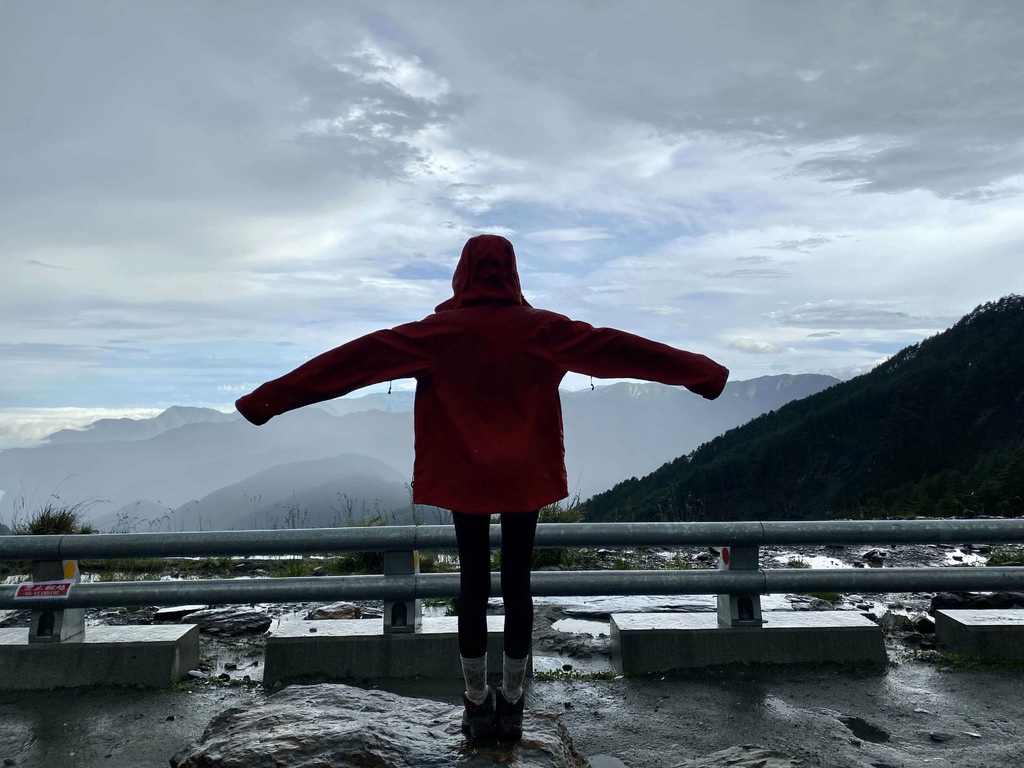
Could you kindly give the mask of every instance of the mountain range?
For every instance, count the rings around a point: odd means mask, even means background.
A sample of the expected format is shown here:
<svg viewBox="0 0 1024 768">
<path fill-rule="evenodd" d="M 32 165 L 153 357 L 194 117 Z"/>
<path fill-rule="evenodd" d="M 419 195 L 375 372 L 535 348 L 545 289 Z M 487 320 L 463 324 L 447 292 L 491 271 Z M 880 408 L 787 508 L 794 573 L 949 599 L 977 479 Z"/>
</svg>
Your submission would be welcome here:
<svg viewBox="0 0 1024 768">
<path fill-rule="evenodd" d="M 1024 297 L 1012 295 L 979 307 L 945 332 L 908 347 L 868 373 L 782 407 L 727 432 L 639 480 L 633 477 L 586 501 L 587 520 L 753 520 L 820 519 L 834 517 L 1024 515 Z"/>
<path fill-rule="evenodd" d="M 147 419 L 118 418 L 114 419 L 101 419 L 80 430 L 63 429 L 49 435 L 45 440 L 48 444 L 119 441 L 134 441 L 147 439 L 163 432 L 189 424 L 200 423 L 219 423 L 237 420 L 241 416 L 236 413 L 226 413 L 208 408 L 173 406 L 155 417 Z"/>
<path fill-rule="evenodd" d="M 186 530 L 198 528 L 212 530 L 335 527 L 378 520 L 390 524 L 412 524 L 414 519 L 407 479 L 395 469 L 375 459 L 357 454 L 344 454 L 327 458 L 277 465 L 173 509 L 163 511 L 157 519 L 165 530 Z M 113 522 L 126 530 L 135 526 L 134 516 L 140 521 L 153 518 L 140 509 L 121 509 L 110 515 L 95 518 L 93 524 L 104 530 Z"/>
<path fill-rule="evenodd" d="M 0 520 L 10 520 L 18 510 L 29 512 L 55 495 L 65 503 L 92 502 L 92 521 L 103 530 L 159 527 L 181 530 L 325 525 L 384 514 L 393 522 L 413 520 L 408 491 L 413 455 L 412 392 L 399 392 L 336 400 L 285 414 L 257 429 L 234 414 L 180 406 L 148 420 L 103 420 L 83 430 L 65 430 L 52 434 L 43 446 L 0 451 Z M 837 378 L 815 375 L 782 375 L 729 383 L 720 399 L 709 402 L 682 389 L 658 384 L 619 383 L 581 392 L 562 392 L 567 469 L 572 493 L 583 499 L 631 477 L 645 474 L 731 428 L 838 383 Z"/>
</svg>

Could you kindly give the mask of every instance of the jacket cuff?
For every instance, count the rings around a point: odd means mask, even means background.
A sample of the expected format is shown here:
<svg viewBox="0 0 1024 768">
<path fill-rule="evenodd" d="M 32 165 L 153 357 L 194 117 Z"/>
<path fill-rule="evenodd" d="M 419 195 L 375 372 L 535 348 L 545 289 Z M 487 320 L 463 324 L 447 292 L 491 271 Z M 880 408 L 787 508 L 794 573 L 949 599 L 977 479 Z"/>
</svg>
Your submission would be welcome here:
<svg viewBox="0 0 1024 768">
<path fill-rule="evenodd" d="M 235 406 L 239 413 L 248 421 L 257 426 L 265 424 L 275 415 L 266 401 L 266 397 L 259 394 L 259 388 L 257 390 L 236 400 Z"/>
<path fill-rule="evenodd" d="M 720 396 L 723 391 L 728 380 L 729 371 L 726 367 L 716 364 L 716 369 L 710 379 L 694 391 L 709 400 L 713 400 Z"/>
</svg>

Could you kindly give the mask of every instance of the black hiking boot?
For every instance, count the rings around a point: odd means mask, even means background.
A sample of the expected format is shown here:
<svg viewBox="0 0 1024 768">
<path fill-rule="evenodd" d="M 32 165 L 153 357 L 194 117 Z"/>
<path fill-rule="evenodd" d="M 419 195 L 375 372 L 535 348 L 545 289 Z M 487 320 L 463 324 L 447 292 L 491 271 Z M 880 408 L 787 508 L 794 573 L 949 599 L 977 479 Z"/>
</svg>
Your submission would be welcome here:
<svg viewBox="0 0 1024 768">
<path fill-rule="evenodd" d="M 473 703 L 464 691 L 463 698 L 465 707 L 462 722 L 462 732 L 474 740 L 483 740 L 493 737 L 495 732 L 495 720 L 494 709 L 490 690 L 488 690 L 485 700 L 479 704 Z"/>
<path fill-rule="evenodd" d="M 509 703 L 500 687 L 496 694 L 496 707 L 495 722 L 497 737 L 502 740 L 518 741 L 522 736 L 524 706 L 525 702 L 525 692 L 521 694 L 515 703 Z"/>
</svg>

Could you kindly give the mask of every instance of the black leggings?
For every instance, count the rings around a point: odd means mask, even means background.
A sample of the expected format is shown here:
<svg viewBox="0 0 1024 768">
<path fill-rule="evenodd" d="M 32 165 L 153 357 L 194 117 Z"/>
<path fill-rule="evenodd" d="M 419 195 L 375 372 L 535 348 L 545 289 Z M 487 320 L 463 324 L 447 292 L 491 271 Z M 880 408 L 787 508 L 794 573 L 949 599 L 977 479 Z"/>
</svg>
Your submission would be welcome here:
<svg viewBox="0 0 1024 768">
<path fill-rule="evenodd" d="M 490 515 L 452 512 L 458 542 L 460 566 L 460 593 L 458 607 L 458 636 L 461 655 L 466 658 L 478 658 L 485 655 L 487 647 L 486 610 L 491 588 L 490 571 Z M 533 606 L 530 582 L 533 549 L 538 513 L 501 513 L 501 587 L 504 605 L 504 653 L 511 658 L 524 659 L 529 652 L 533 623 Z"/>
</svg>

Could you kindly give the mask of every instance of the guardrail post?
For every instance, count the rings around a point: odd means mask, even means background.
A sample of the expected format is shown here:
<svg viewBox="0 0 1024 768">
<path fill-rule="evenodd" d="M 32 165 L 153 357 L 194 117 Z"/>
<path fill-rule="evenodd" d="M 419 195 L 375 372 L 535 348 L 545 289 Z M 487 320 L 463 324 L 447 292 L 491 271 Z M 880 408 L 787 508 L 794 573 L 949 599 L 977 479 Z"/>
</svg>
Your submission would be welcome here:
<svg viewBox="0 0 1024 768">
<path fill-rule="evenodd" d="M 419 598 L 410 600 L 385 600 L 384 605 L 384 633 L 411 633 L 420 631 L 422 626 L 422 602 Z M 385 551 L 383 567 L 385 577 L 393 575 L 411 575 L 419 573 L 419 565 L 418 550 L 405 550 L 403 551 Z"/>
<path fill-rule="evenodd" d="M 85 608 L 71 609 L 62 608 L 58 602 L 55 606 L 32 610 L 29 634 L 29 643 L 55 643 L 73 639 L 80 640 L 85 628 L 84 621 Z M 47 560 L 45 561 L 33 561 L 32 578 L 34 583 L 67 580 L 77 583 L 81 580 L 77 560 Z"/>
<path fill-rule="evenodd" d="M 745 594 L 719 594 L 717 598 L 718 606 L 718 622 L 720 627 L 760 627 L 763 623 L 761 608 L 760 595 L 755 592 Z M 759 546 L 734 546 L 721 548 L 718 566 L 719 570 L 736 571 L 759 570 Z"/>
</svg>

